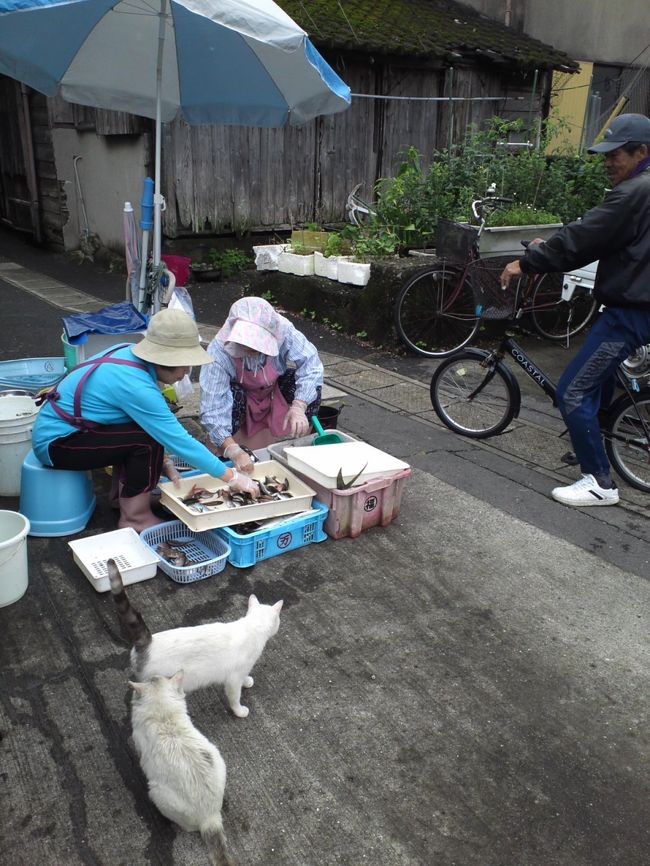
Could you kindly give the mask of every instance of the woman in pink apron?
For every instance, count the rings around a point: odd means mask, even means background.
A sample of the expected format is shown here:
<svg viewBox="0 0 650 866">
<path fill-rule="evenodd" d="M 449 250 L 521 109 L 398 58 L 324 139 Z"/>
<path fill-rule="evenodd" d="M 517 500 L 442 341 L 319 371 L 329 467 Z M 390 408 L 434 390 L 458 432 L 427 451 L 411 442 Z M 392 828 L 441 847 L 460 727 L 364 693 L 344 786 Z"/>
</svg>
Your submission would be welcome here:
<svg viewBox="0 0 650 866">
<path fill-rule="evenodd" d="M 237 469 L 251 472 L 252 462 L 248 451 L 266 447 L 272 442 L 306 435 L 310 428 L 310 417 L 318 412 L 323 381 L 323 368 L 316 349 L 293 324 L 262 298 L 245 297 L 233 304 L 226 321 L 208 347 L 208 352 L 215 362 L 201 369 L 201 421 L 215 450 L 232 461 Z"/>
</svg>

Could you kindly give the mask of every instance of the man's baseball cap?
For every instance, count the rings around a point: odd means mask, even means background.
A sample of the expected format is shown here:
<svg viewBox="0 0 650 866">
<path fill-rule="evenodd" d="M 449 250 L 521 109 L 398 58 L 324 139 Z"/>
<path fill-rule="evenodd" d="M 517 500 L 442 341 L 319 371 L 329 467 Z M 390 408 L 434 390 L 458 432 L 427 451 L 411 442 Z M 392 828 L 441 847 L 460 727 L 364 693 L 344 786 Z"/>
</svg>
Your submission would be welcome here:
<svg viewBox="0 0 650 866">
<path fill-rule="evenodd" d="M 588 148 L 588 153 L 606 153 L 614 150 L 629 142 L 637 142 L 650 144 L 650 118 L 640 114 L 622 114 L 614 119 L 605 131 L 602 141 Z"/>
</svg>

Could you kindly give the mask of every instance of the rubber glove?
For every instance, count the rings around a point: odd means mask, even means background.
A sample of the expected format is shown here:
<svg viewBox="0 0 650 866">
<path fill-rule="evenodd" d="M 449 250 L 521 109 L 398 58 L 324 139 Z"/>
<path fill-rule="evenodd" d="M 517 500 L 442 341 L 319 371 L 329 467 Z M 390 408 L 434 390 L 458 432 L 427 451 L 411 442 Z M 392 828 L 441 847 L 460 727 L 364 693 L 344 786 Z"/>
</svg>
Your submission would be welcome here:
<svg viewBox="0 0 650 866">
<path fill-rule="evenodd" d="M 253 470 L 253 462 L 249 454 L 236 443 L 230 443 L 223 451 L 223 456 L 232 462 L 234 466 L 238 471 L 250 474 Z"/>
<path fill-rule="evenodd" d="M 175 488 L 180 488 L 181 476 L 176 467 L 173 461 L 169 456 L 165 456 L 162 465 L 164 474 L 173 484 Z"/>
<path fill-rule="evenodd" d="M 229 489 L 233 492 L 237 492 L 250 493 L 253 498 L 258 498 L 260 494 L 260 489 L 258 483 L 246 475 L 240 474 L 234 467 L 231 471 L 233 474 L 232 478 L 227 482 Z"/>
<path fill-rule="evenodd" d="M 307 435 L 309 431 L 309 422 L 306 416 L 306 403 L 299 400 L 294 400 L 291 405 L 285 417 L 283 424 L 283 430 L 287 430 L 291 438 L 295 438 Z"/>
</svg>

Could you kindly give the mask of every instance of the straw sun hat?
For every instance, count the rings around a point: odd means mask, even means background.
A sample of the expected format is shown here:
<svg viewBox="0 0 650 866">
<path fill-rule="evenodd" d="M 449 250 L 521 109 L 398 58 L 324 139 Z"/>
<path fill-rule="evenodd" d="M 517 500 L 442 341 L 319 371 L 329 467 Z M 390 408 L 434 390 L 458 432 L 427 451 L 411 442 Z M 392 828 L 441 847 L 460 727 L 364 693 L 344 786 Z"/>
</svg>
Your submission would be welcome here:
<svg viewBox="0 0 650 866">
<path fill-rule="evenodd" d="M 187 314 L 180 310 L 165 308 L 151 317 L 144 338 L 132 348 L 133 354 L 146 361 L 167 367 L 186 366 L 195 366 L 211 363 L 212 359 L 201 346 L 198 329 L 193 319 Z"/>
</svg>

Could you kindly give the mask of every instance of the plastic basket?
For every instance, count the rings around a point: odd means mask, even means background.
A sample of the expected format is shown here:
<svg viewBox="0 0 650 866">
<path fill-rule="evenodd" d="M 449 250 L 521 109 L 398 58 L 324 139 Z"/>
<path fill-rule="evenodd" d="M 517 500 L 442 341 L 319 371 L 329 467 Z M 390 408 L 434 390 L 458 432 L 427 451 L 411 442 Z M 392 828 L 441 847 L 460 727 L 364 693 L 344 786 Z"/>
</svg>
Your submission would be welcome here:
<svg viewBox="0 0 650 866">
<path fill-rule="evenodd" d="M 158 558 L 161 570 L 177 583 L 185 584 L 198 581 L 212 576 L 224 570 L 231 547 L 221 538 L 210 532 L 194 532 L 180 521 L 170 521 L 146 529 L 141 532 L 140 538 L 144 543 Z M 158 545 L 171 540 L 183 541 L 182 549 L 191 564 L 184 566 L 174 566 L 162 557 L 156 550 Z"/>
<path fill-rule="evenodd" d="M 43 358 L 29 358 L 0 362 L 0 388 L 5 389 L 13 388 L 26 390 L 33 394 L 44 388 L 52 387 L 62 378 L 66 371 L 63 357 L 45 357 Z"/>
<path fill-rule="evenodd" d="M 157 569 L 157 556 L 151 552 L 150 548 L 142 543 L 141 537 L 130 527 L 67 542 L 75 561 L 97 592 L 106 592 L 110 590 L 110 584 L 106 562 L 110 558 L 114 559 L 119 569 L 125 586 L 154 577 Z"/>
<path fill-rule="evenodd" d="M 501 283 L 501 275 L 506 265 L 512 261 L 512 256 L 498 256 L 487 259 L 480 259 L 470 263 L 466 270 L 465 279 L 471 287 L 475 303 L 476 314 L 485 320 L 502 320 L 514 318 L 516 312 L 520 287 L 526 278 L 510 281 L 508 287 L 504 290 Z"/>
<path fill-rule="evenodd" d="M 228 542 L 231 551 L 228 560 L 234 566 L 241 568 L 250 567 L 261 561 L 313 543 L 318 543 L 328 539 L 323 527 L 328 514 L 328 507 L 314 500 L 312 510 L 302 514 L 294 515 L 268 528 L 263 527 L 249 534 L 240 534 L 236 528 L 222 527 L 211 531 Z"/>
</svg>

